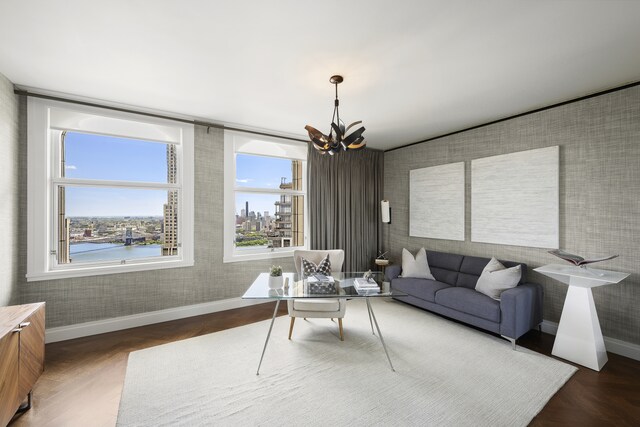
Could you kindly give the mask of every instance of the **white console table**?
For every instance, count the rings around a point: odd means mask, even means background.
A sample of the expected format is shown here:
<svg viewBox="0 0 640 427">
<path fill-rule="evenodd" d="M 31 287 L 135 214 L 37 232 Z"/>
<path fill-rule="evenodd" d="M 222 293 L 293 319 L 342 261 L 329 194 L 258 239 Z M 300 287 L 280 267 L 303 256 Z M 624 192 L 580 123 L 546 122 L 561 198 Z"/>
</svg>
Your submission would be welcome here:
<svg viewBox="0 0 640 427">
<path fill-rule="evenodd" d="M 629 274 L 611 271 L 565 265 L 549 264 L 533 270 L 569 285 L 552 352 L 553 355 L 579 364 L 599 372 L 608 359 L 591 289 L 594 287 L 618 283 L 630 275 Z"/>
</svg>

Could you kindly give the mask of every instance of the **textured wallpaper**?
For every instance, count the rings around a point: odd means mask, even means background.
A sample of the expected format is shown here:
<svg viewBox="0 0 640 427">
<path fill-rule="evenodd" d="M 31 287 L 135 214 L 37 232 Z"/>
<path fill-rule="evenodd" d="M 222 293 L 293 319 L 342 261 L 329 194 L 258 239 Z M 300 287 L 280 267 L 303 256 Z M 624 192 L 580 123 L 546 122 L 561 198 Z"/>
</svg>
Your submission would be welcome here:
<svg viewBox="0 0 640 427">
<path fill-rule="evenodd" d="M 196 126 L 195 135 L 195 266 L 191 267 L 46 281 L 25 282 L 26 260 L 22 264 L 20 269 L 22 302 L 47 301 L 47 327 L 54 327 L 134 314 L 237 297 L 241 296 L 260 272 L 266 272 L 273 262 L 278 263 L 286 270 L 293 270 L 293 259 L 283 258 L 272 261 L 268 260 L 223 264 L 223 161 L 224 157 L 223 130 Z M 24 261 L 26 253 L 26 223 L 22 223 L 20 233 L 20 249 Z M 22 212 L 26 212 L 26 172 L 21 179 L 23 195 L 21 205 Z M 23 102 L 21 125 L 26 126 L 26 102 Z M 26 170 L 26 149 L 21 160 L 21 171 Z"/>
<path fill-rule="evenodd" d="M 20 187 L 18 182 L 19 178 L 18 160 L 19 140 L 19 113 L 18 98 L 14 93 L 13 84 L 0 73 L 0 146 L 2 150 L 2 156 L 0 156 L 0 197 L 2 201 L 0 205 L 0 222 L 3 226 L 2 237 L 3 243 L 0 247 L 0 306 L 10 305 L 19 303 L 18 286 L 18 258 L 14 252 L 18 244 L 18 225 L 19 217 L 18 204 Z"/>
<path fill-rule="evenodd" d="M 630 277 L 619 284 L 594 288 L 593 293 L 604 335 L 640 345 L 640 202 L 640 86 L 595 97 L 469 131 L 385 153 L 384 197 L 391 202 L 392 222 L 388 231 L 383 227 L 386 248 L 390 248 L 393 262 L 399 262 L 401 249 L 405 247 L 413 251 L 423 246 L 427 249 L 525 262 L 532 268 L 545 264 L 562 262 L 542 249 L 470 242 L 471 210 L 470 161 L 479 158 L 556 145 L 560 146 L 560 247 L 575 253 L 587 256 L 619 254 L 619 258 L 598 264 L 599 268 L 631 273 Z M 409 237 L 409 170 L 460 161 L 466 161 L 466 238 L 464 242 Z M 543 284 L 545 290 L 544 319 L 558 323 L 566 292 L 567 286 L 530 270 L 528 280 Z"/>
</svg>

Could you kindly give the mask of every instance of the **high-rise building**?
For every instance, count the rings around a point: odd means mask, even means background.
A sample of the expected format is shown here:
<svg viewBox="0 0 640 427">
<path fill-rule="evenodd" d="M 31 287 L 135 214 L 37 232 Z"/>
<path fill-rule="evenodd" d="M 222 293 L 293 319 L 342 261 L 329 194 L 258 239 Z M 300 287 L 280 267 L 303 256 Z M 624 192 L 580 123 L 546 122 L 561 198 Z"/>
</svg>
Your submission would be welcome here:
<svg viewBox="0 0 640 427">
<path fill-rule="evenodd" d="M 66 217 L 66 198 L 65 187 L 61 186 L 58 189 L 58 234 L 57 260 L 59 264 L 65 264 L 71 262 L 70 253 L 70 219 Z M 63 178 L 65 175 L 65 142 L 66 132 L 62 132 L 60 153 L 61 161 L 60 173 Z"/>
<path fill-rule="evenodd" d="M 273 247 L 279 247 L 304 246 L 304 223 L 303 219 L 304 211 L 304 201 L 303 196 L 281 195 L 280 200 L 275 203 L 275 215 L 274 225 L 275 237 L 271 238 Z M 294 160 L 292 163 L 292 182 L 286 182 L 286 178 L 281 179 L 280 189 L 302 190 L 302 162 Z"/>
<path fill-rule="evenodd" d="M 164 232 L 163 255 L 178 255 L 178 196 L 177 191 L 168 191 L 167 198 L 167 203 L 163 206 Z M 177 167 L 177 154 L 175 144 L 167 144 L 167 183 L 176 183 Z"/>
</svg>

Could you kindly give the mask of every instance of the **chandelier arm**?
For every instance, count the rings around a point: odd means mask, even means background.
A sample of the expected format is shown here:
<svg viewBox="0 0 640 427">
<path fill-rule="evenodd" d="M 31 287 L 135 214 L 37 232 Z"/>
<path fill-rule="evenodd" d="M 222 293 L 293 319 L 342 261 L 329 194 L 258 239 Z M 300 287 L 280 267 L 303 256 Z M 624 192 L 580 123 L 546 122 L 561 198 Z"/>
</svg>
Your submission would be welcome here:
<svg viewBox="0 0 640 427">
<path fill-rule="evenodd" d="M 335 85 L 335 93 L 334 110 L 329 134 L 327 135 L 308 125 L 304 127 L 308 132 L 312 144 L 319 153 L 324 155 L 328 153 L 330 157 L 342 151 L 362 149 L 366 144 L 363 134 L 366 129 L 362 126 L 348 135 L 346 134 L 353 128 L 363 122 L 359 121 L 355 122 L 346 127 L 339 115 L 339 105 L 338 84 L 344 80 L 341 75 L 333 75 L 329 81 Z"/>
</svg>

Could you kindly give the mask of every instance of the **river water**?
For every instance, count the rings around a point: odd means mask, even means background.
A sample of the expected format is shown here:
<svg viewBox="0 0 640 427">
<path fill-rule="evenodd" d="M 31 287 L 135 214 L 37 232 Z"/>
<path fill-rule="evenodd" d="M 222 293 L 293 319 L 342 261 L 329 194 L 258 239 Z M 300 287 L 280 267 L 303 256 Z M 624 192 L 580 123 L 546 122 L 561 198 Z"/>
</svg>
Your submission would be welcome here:
<svg viewBox="0 0 640 427">
<path fill-rule="evenodd" d="M 70 256 L 73 263 L 84 262 L 89 262 L 119 260 L 128 260 L 140 258 L 153 257 L 162 255 L 162 245 L 158 244 L 124 246 L 123 244 L 111 243 L 76 243 L 70 245 Z"/>
</svg>

